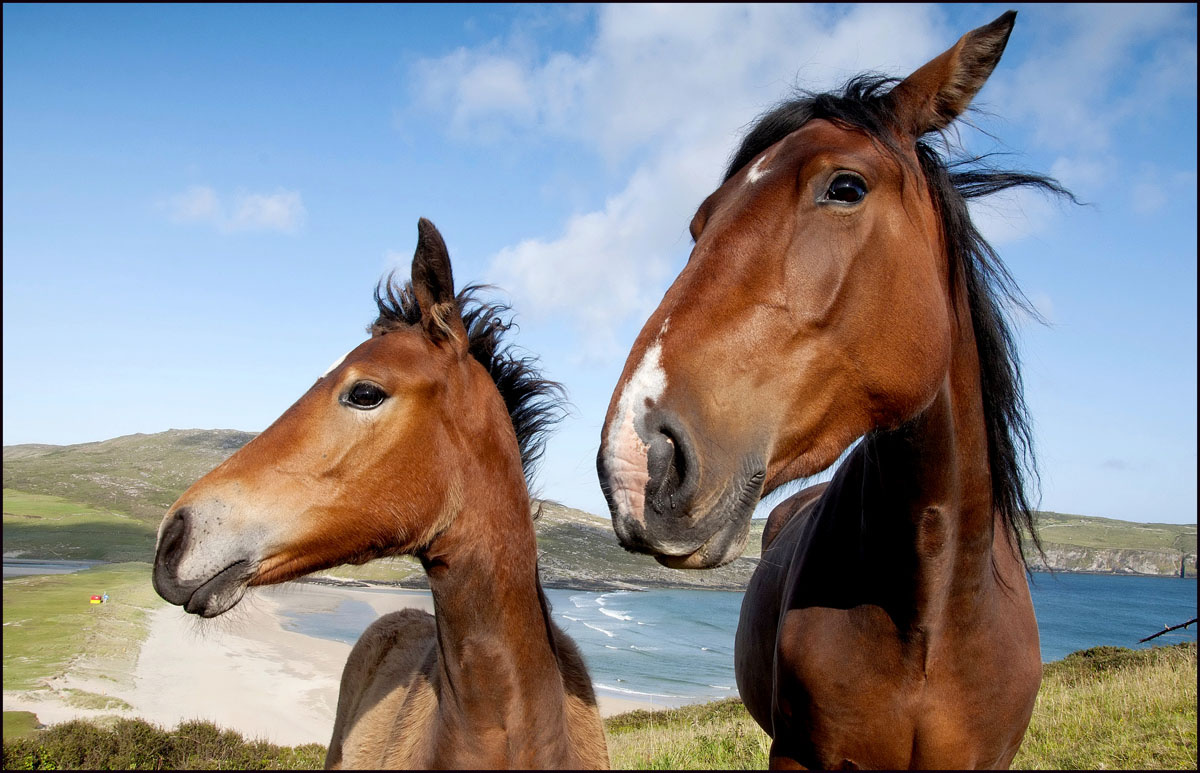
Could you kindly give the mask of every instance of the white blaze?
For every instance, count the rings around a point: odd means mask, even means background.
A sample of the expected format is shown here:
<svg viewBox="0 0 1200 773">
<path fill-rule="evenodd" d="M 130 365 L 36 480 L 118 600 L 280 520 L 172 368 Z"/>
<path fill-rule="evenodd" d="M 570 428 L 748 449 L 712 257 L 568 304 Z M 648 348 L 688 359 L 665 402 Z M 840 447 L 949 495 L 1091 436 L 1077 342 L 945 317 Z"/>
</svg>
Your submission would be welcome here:
<svg viewBox="0 0 1200 773">
<path fill-rule="evenodd" d="M 619 512 L 640 520 L 644 519 L 645 488 L 649 480 L 648 463 L 648 447 L 637 431 L 644 428 L 644 419 L 648 403 L 653 404 L 665 391 L 667 380 L 661 361 L 663 336 L 669 326 L 669 318 L 664 323 L 653 345 L 645 352 L 641 361 L 626 384 L 617 405 L 616 413 L 606 432 L 607 466 L 610 473 L 611 494 Z"/>
<path fill-rule="evenodd" d="M 764 169 L 763 166 L 767 159 L 766 154 L 758 158 L 747 173 L 747 180 L 748 184 L 754 184 L 770 170 Z"/>
<path fill-rule="evenodd" d="M 323 378 L 327 376 L 342 363 L 353 349 L 346 352 L 329 366 L 322 374 L 319 378 Z"/>
</svg>

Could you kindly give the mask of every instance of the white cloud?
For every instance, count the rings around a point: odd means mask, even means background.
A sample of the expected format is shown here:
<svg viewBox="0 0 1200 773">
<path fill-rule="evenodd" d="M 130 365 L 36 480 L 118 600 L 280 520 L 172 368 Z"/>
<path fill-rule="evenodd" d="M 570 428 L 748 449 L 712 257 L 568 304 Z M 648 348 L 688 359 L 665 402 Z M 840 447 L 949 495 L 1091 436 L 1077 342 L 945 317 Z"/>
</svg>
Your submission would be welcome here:
<svg viewBox="0 0 1200 773">
<path fill-rule="evenodd" d="M 444 57 L 419 62 L 414 69 L 419 98 L 431 109 L 450 113 L 454 129 L 477 139 L 488 139 L 529 128 L 543 134 L 579 140 L 613 158 L 673 138 L 727 137 L 765 107 L 783 97 L 798 77 L 804 84 L 830 87 L 865 67 L 898 71 L 910 69 L 952 39 L 937 29 L 930 7 L 855 7 L 844 13 L 819 6 L 787 5 L 693 5 L 685 10 L 671 5 L 606 5 L 599 10 L 596 38 L 581 56 L 559 51 L 539 56 L 522 40 L 493 42 L 477 50 L 461 48 Z"/>
<path fill-rule="evenodd" d="M 615 348 L 614 330 L 622 321 L 645 318 L 653 309 L 670 279 L 669 268 L 691 250 L 687 224 L 703 190 L 711 188 L 727 151 L 722 142 L 703 146 L 694 145 L 661 156 L 636 172 L 624 190 L 608 199 L 601 210 L 574 215 L 566 222 L 562 234 L 554 239 L 531 238 L 499 251 L 491 263 L 489 280 L 520 297 L 520 307 L 529 314 L 561 313 L 574 319 L 584 337 L 585 351 L 593 357 L 618 357 L 624 353 Z"/>
<path fill-rule="evenodd" d="M 556 234 L 534 234 L 494 255 L 489 278 L 509 290 L 526 314 L 557 313 L 572 319 L 592 355 L 608 356 L 617 327 L 644 319 L 661 296 L 689 245 L 686 227 L 693 210 L 714 187 L 742 129 L 759 113 L 788 94 L 793 85 L 825 90 L 866 69 L 902 76 L 950 45 L 965 30 L 946 27 L 936 6 L 717 5 L 608 5 L 598 9 L 595 34 L 582 51 L 539 51 L 521 33 L 416 65 L 419 99 L 436 114 L 447 115 L 456 134 L 471 141 L 539 142 L 566 141 L 631 171 L 600 208 L 571 215 Z M 1008 122 L 1031 126 L 1037 143 L 1060 154 L 1052 172 L 1084 197 L 1121 174 L 1111 138 L 1121 121 L 1144 120 L 1146 103 L 1195 83 L 1195 47 L 1180 22 L 1187 9 L 1158 6 L 1059 6 L 1039 9 L 1040 24 L 1017 24 L 1031 54 L 998 70 L 985 93 L 986 108 Z M 1047 230 L 1058 216 L 1060 204 L 1035 191 L 1022 189 L 971 202 L 982 233 L 997 247 Z M 1163 52 L 1150 58 L 1138 54 L 1148 41 L 1165 41 Z M 1145 190 L 1145 207 L 1158 200 Z"/>
<path fill-rule="evenodd" d="M 1047 231 L 1062 204 L 1039 190 L 1031 188 L 1014 188 L 982 198 L 971 199 L 968 204 L 972 220 L 982 236 L 995 248 Z"/>
<path fill-rule="evenodd" d="M 183 192 L 172 197 L 167 204 L 171 218 L 175 222 L 203 222 L 216 221 L 222 219 L 222 209 L 216 193 L 212 188 L 201 186 L 192 186 Z"/>
<path fill-rule="evenodd" d="M 1033 52 L 1014 70 L 999 72 L 992 93 L 1001 114 L 1012 120 L 1024 117 L 1035 131 L 1035 139 L 1046 148 L 1082 153 L 1109 149 L 1116 125 L 1146 112 L 1149 104 L 1196 81 L 1196 51 L 1193 31 L 1189 44 L 1185 6 L 1157 4 L 1068 4 L 1043 8 L 1047 23 L 1029 29 Z M 1138 49 L 1152 43 L 1158 50 L 1154 57 L 1138 57 Z"/>
<path fill-rule="evenodd" d="M 1150 121 L 1174 98 L 1195 93 L 1197 60 L 1194 19 L 1189 22 L 1187 6 L 1180 4 L 1063 4 L 1040 6 L 1041 23 L 1021 30 L 1031 39 L 1030 52 L 1015 68 L 999 69 L 989 85 L 990 108 L 1011 123 L 1029 127 L 1036 146 L 1067 155 L 1057 160 L 1051 173 L 1086 200 L 1095 190 L 1133 171 L 1121 168 L 1121 150 L 1114 139 L 1123 126 Z"/>
<path fill-rule="evenodd" d="M 271 194 L 238 192 L 232 195 L 228 202 L 223 201 L 213 188 L 205 186 L 193 186 L 165 201 L 163 206 L 172 222 L 208 225 L 224 233 L 247 231 L 277 231 L 285 233 L 295 233 L 302 227 L 307 215 L 300 192 L 280 189 Z"/>
<path fill-rule="evenodd" d="M 612 337 L 618 325 L 647 317 L 671 279 L 672 270 L 691 248 L 687 225 L 695 208 L 715 187 L 741 130 L 761 111 L 788 95 L 793 84 L 826 89 L 867 67 L 902 75 L 956 39 L 940 26 L 932 7 L 862 6 L 843 11 L 820 6 L 771 5 L 671 6 L 621 5 L 600 8 L 595 38 L 584 53 L 549 52 L 537 57 L 523 42 L 496 41 L 478 50 L 463 49 L 417 65 L 418 97 L 429 109 L 449 115 L 454 132 L 471 139 L 568 140 L 613 161 L 636 159 L 630 177 L 598 210 L 573 214 L 557 235 L 536 235 L 501 250 L 492 259 L 489 279 L 511 292 L 525 314 L 563 313 L 574 322 L 591 357 L 621 357 Z"/>
<path fill-rule="evenodd" d="M 1131 209 L 1141 215 L 1153 215 L 1178 201 L 1187 201 L 1190 193 L 1194 198 L 1196 187 L 1196 174 L 1194 170 L 1168 172 L 1153 164 L 1143 164 L 1132 180 L 1132 185 L 1129 193 Z"/>
<path fill-rule="evenodd" d="M 1050 175 L 1078 196 L 1088 199 L 1087 191 L 1096 189 L 1107 183 L 1113 177 L 1112 173 L 1117 162 L 1106 153 L 1095 156 L 1064 156 L 1057 159 L 1051 166 Z"/>
<path fill-rule="evenodd" d="M 232 217 L 229 222 L 229 230 L 275 230 L 291 234 L 299 229 L 307 214 L 299 192 L 279 190 L 272 194 L 246 194 L 235 197 Z"/>
</svg>

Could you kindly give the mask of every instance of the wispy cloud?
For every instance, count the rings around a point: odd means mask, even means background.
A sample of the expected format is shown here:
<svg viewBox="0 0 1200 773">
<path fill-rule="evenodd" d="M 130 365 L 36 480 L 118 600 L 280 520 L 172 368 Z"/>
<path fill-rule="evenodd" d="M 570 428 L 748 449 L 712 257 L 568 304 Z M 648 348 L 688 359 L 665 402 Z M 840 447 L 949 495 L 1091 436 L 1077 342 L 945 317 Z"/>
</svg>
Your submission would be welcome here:
<svg viewBox="0 0 1200 773">
<path fill-rule="evenodd" d="M 1143 164 L 1136 175 L 1134 184 L 1130 190 L 1131 208 L 1140 215 L 1155 215 L 1176 200 L 1187 200 L 1189 191 L 1195 194 L 1197 177 L 1195 170 L 1190 170 L 1170 172 L 1152 164 Z"/>
<path fill-rule="evenodd" d="M 952 38 L 938 27 L 937 11 L 928 7 L 861 6 L 844 12 L 819 6 L 691 6 L 685 15 L 668 6 L 618 5 L 599 9 L 596 36 L 582 54 L 531 51 L 519 33 L 474 50 L 464 49 L 417 64 L 418 97 L 426 108 L 449 117 L 454 132 L 472 141 L 487 142 L 500 138 L 574 143 L 614 163 L 635 159 L 631 173 L 600 208 L 571 215 L 557 234 L 535 235 L 499 251 L 492 259 L 489 279 L 509 290 L 526 314 L 561 314 L 571 320 L 582 339 L 585 357 L 621 357 L 613 341 L 614 329 L 648 315 L 691 246 L 686 227 L 693 211 L 716 184 L 742 126 L 786 94 L 795 82 L 823 88 L 834 86 L 868 65 L 903 71 L 917 65 Z"/>
<path fill-rule="evenodd" d="M 307 213 L 299 192 L 279 189 L 272 193 L 259 193 L 237 192 L 223 200 L 213 188 L 206 186 L 192 186 L 166 200 L 163 206 L 172 222 L 208 225 L 224 233 L 251 231 L 276 231 L 284 233 L 295 233 L 303 226 Z"/>
<path fill-rule="evenodd" d="M 972 199 L 968 204 L 972 220 L 984 238 L 994 247 L 1000 247 L 1043 232 L 1048 229 L 1058 211 L 1063 207 L 1062 202 L 1039 190 L 1028 188 L 1014 188 L 982 198 Z"/>
<path fill-rule="evenodd" d="M 1125 459 L 1115 458 L 1108 458 L 1103 461 L 1100 466 L 1104 471 L 1126 472 L 1134 469 L 1134 465 Z"/>
<path fill-rule="evenodd" d="M 1055 173 L 1085 199 L 1098 186 L 1134 170 L 1122 169 L 1113 139 L 1120 126 L 1133 122 L 1149 122 L 1174 96 L 1195 92 L 1197 64 L 1194 21 L 1188 22 L 1188 8 L 1181 4 L 1064 4 L 1040 8 L 1050 23 L 1021 30 L 1032 40 L 1030 53 L 1016 68 L 1000 69 L 989 86 L 991 107 L 1010 121 L 1019 121 L 1033 128 L 1033 141 L 1042 148 L 1065 154 L 1055 165 Z"/>
<path fill-rule="evenodd" d="M 930 6 L 692 5 L 685 14 L 670 6 L 620 5 L 599 8 L 595 35 L 582 52 L 536 50 L 521 33 L 416 64 L 417 99 L 427 111 L 447 118 L 455 134 L 465 141 L 521 143 L 567 142 L 608 161 L 612 169 L 631 169 L 601 207 L 572 214 L 556 233 L 535 234 L 494 254 L 489 277 L 511 291 L 525 313 L 557 313 L 570 318 L 592 354 L 607 356 L 613 329 L 647 315 L 689 248 L 685 226 L 693 210 L 712 189 L 743 127 L 797 84 L 816 89 L 831 88 L 865 68 L 902 76 L 952 43 L 964 30 L 947 26 L 939 8 Z M 1178 21 L 1187 11 L 1163 6 L 1054 8 L 1054 25 L 1022 25 L 1020 34 L 1037 53 L 998 71 L 984 98 L 989 112 L 1035 127 L 1034 141 L 1060 157 L 1052 170 L 1086 200 L 1091 189 L 1130 171 L 1118 169 L 1112 137 L 1122 121 L 1146 120 L 1143 108 L 1195 82 L 1195 47 Z M 1061 204 L 1033 191 L 1018 190 L 971 204 L 983 234 L 998 247 L 1042 232 L 1058 218 Z M 1136 54 L 1151 40 L 1165 39 L 1169 50 L 1149 58 Z M 1159 206 L 1162 197 L 1143 189 L 1143 209 Z M 1174 24 L 1181 32 L 1162 36 Z"/>
</svg>

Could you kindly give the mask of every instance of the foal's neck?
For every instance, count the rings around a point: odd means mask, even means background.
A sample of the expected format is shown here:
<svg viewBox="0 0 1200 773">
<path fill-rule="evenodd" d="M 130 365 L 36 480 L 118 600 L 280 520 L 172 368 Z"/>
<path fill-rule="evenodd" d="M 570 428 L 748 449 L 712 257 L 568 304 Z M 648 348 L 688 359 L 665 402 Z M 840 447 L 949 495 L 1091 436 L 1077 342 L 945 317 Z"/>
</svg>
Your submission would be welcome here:
<svg viewBox="0 0 1200 773">
<path fill-rule="evenodd" d="M 541 755 L 551 755 L 564 744 L 564 694 L 548 611 L 537 574 L 536 543 L 525 482 L 518 463 L 505 482 L 493 478 L 474 491 L 464 490 L 465 507 L 422 556 L 432 589 L 437 629 L 437 673 L 440 725 L 439 751 L 479 767 L 540 767 Z"/>
</svg>

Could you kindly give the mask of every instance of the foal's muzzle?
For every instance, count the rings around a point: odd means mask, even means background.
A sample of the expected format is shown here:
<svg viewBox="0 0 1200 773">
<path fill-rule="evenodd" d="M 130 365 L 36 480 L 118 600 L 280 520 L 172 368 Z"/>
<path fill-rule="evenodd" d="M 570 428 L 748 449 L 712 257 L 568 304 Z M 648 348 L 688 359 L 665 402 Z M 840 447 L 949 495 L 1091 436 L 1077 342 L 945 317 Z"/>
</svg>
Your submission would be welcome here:
<svg viewBox="0 0 1200 773">
<path fill-rule="evenodd" d="M 152 577 L 153 587 L 162 598 L 172 604 L 184 607 L 185 611 L 205 617 L 214 617 L 230 609 L 239 602 L 256 567 L 253 562 L 241 555 L 228 555 L 222 558 L 207 557 L 198 563 L 193 553 L 197 519 L 189 507 L 180 507 L 166 517 L 160 528 Z M 193 564 L 190 570 L 185 569 L 185 563 Z"/>
</svg>

